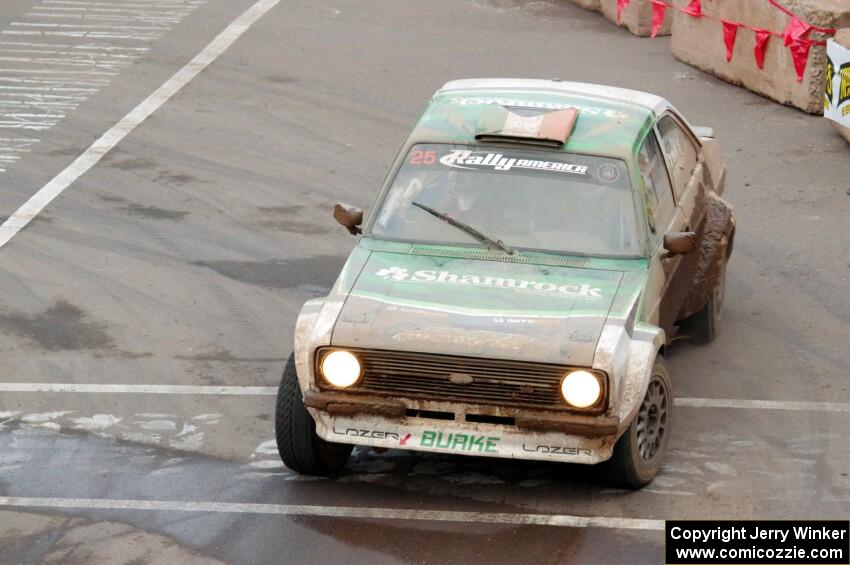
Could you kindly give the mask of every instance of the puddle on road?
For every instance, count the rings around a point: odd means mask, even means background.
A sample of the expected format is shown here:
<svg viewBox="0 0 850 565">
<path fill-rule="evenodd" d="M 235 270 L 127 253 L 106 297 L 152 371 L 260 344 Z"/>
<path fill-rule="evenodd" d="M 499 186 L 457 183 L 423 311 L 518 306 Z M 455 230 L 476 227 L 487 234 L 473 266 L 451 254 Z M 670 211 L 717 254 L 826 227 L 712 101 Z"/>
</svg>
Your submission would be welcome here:
<svg viewBox="0 0 850 565">
<path fill-rule="evenodd" d="M 693 436 L 671 454 L 670 464 L 650 489 L 638 493 L 607 489 L 595 467 L 390 450 L 380 454 L 357 448 L 342 474 L 331 478 L 300 476 L 281 465 L 273 438 L 258 443 L 243 463 L 173 449 L 170 440 L 156 445 L 143 445 L 95 436 L 138 431 L 175 438 L 205 430 L 214 434 L 225 418 L 220 414 L 202 414 L 188 420 L 165 413 L 141 413 L 125 417 L 63 411 L 46 413 L 0 412 L 0 490 L 6 496 L 241 502 L 389 507 L 415 507 L 483 511 L 521 511 L 535 513 L 650 518 L 691 517 L 720 512 L 731 517 L 749 517 L 756 502 L 763 513 L 779 516 L 834 515 L 848 493 L 837 486 L 823 485 L 818 496 L 785 490 L 773 483 L 789 477 L 763 475 L 771 466 L 792 464 L 769 457 L 780 451 L 789 457 L 805 458 L 812 442 L 842 442 L 836 434 L 822 433 L 803 442 L 792 438 L 777 447 L 768 441 L 725 434 Z M 282 530 L 280 518 L 207 513 L 176 520 L 173 513 L 136 511 L 62 510 L 63 514 L 86 517 L 79 527 L 84 532 L 87 524 L 102 524 L 106 533 L 115 519 L 132 524 L 128 535 L 138 535 L 142 547 L 161 547 L 159 536 L 170 536 L 179 543 L 228 553 L 235 545 L 218 543 L 237 525 L 251 529 L 265 548 L 276 531 L 300 537 L 306 528 L 322 535 L 328 542 L 393 553 L 380 539 L 402 540 L 410 533 L 449 540 L 460 531 L 452 523 L 378 522 L 300 516 L 288 518 Z M 464 524 L 466 534 L 476 531 L 515 533 L 524 526 Z M 0 529 L 0 560 L 20 550 L 20 544 L 1 542 L 8 527 Z M 809 483 L 819 477 L 805 464 L 792 482 Z M 32 539 L 70 539 L 55 527 L 37 535 Z M 354 543 L 364 531 L 381 532 L 364 543 Z M 689 492 L 689 497 L 669 496 L 678 492 Z M 764 495 L 775 490 L 777 499 Z M 57 432 L 60 427 L 77 433 Z M 561 537 L 571 530 L 558 529 Z M 595 535 L 590 529 L 581 535 Z"/>
<path fill-rule="evenodd" d="M 169 563 L 193 565 L 217 565 L 225 562 L 204 556 L 191 549 L 180 545 L 168 537 L 116 521 L 96 520 L 79 517 L 53 516 L 37 513 L 0 510 L 0 523 L 7 525 L 0 529 L 0 562 L 6 563 L 83 564 L 93 563 L 106 564 L 138 564 Z"/>
<path fill-rule="evenodd" d="M 95 321 L 82 309 L 66 300 L 60 300 L 44 310 L 33 314 L 18 312 L 4 312 L 0 310 L 0 331 L 21 338 L 46 351 L 92 351 L 95 357 L 107 356 L 128 359 L 139 359 L 153 356 L 151 352 L 135 352 L 118 349 L 111 335 L 107 332 L 108 326 Z"/>
<path fill-rule="evenodd" d="M 441 563 L 470 549 L 471 540 L 487 544 L 473 548 L 477 556 L 485 555 L 488 562 L 504 551 L 493 538 L 510 547 L 520 540 L 530 543 L 541 557 L 563 547 L 565 536 L 577 542 L 606 536 L 589 530 L 503 524 L 370 520 L 323 517 L 257 515 L 233 513 L 195 513 L 136 510 L 40 508 L 37 513 L 21 510 L 0 510 L 0 561 L 155 563 L 210 563 L 214 560 L 272 562 L 286 554 L 291 561 L 304 562 L 317 551 L 343 552 L 349 563 L 375 563 L 376 552 L 388 558 L 409 556 L 411 535 Z M 111 500 L 256 502 L 262 504 L 304 504 L 403 508 L 419 505 L 424 508 L 509 512 L 517 508 L 506 503 L 484 504 L 467 496 L 438 497 L 424 489 L 406 492 L 384 485 L 346 485 L 338 479 L 317 479 L 283 483 L 292 473 L 279 465 L 237 463 L 81 435 L 57 433 L 41 429 L 11 428 L 0 434 L 0 453 L 14 457 L 19 467 L 0 471 L 0 487 L 4 495 L 15 497 L 52 497 Z M 344 476 L 374 475 L 373 470 L 393 465 L 396 457 L 360 457 L 359 452 Z M 646 533 L 621 533 L 617 539 L 628 538 L 628 543 L 647 544 L 641 550 L 647 555 L 657 554 L 657 541 L 647 539 Z M 269 456 L 275 446 L 265 441 L 257 449 L 258 456 Z M 597 539 L 589 550 L 609 547 Z M 402 454 L 402 459 L 421 459 Z"/>
<path fill-rule="evenodd" d="M 283 480 L 290 482 L 324 482 L 338 484 L 378 484 L 405 490 L 474 498 L 481 501 L 500 502 L 511 496 L 521 506 L 525 490 L 535 498 L 553 496 L 555 500 L 567 493 L 585 502 L 592 502 L 595 496 L 661 496 L 670 501 L 696 501 L 718 497 L 741 496 L 780 501 L 783 507 L 790 500 L 808 500 L 812 504 L 829 501 L 850 500 L 850 480 L 839 466 L 826 468 L 818 462 L 814 448 L 828 446 L 837 449 L 846 444 L 846 438 L 834 432 L 822 432 L 800 437 L 790 437 L 778 443 L 769 439 L 731 434 L 689 434 L 678 439 L 661 474 L 650 486 L 637 493 L 609 488 L 599 467 L 529 461 L 456 456 L 449 454 L 425 453 L 391 450 L 379 454 L 368 448 L 356 448 L 343 473 L 331 478 L 303 476 L 289 471 L 281 464 L 274 439 L 270 438 L 246 449 L 242 463 L 234 463 L 233 479 L 254 481 Z M 186 417 L 165 413 L 139 413 L 128 415 L 61 410 L 45 412 L 0 411 L 0 433 L 11 430 L 39 432 L 79 432 L 103 438 L 112 438 L 164 449 L 179 450 L 205 456 L 207 439 L 221 433 L 221 423 L 227 419 L 220 413 L 205 413 Z M 0 460 L 0 477 L 19 468 L 21 462 L 6 458 Z M 818 485 L 819 497 L 811 498 L 812 485 Z"/>
<path fill-rule="evenodd" d="M 61 300 L 38 314 L 8 313 L 0 313 L 0 331 L 4 331 L 32 341 L 42 348 L 50 351 L 96 349 L 115 349 L 113 339 L 105 330 L 105 326 L 86 319 L 86 315 L 81 309 L 67 301 Z"/>
</svg>

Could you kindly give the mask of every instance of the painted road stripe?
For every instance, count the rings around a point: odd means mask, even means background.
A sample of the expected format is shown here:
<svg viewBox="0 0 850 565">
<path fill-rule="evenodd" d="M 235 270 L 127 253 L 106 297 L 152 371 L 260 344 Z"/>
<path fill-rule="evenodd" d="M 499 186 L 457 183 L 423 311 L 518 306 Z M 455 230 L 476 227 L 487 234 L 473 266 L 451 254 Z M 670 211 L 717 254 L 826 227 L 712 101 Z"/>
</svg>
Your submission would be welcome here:
<svg viewBox="0 0 850 565">
<path fill-rule="evenodd" d="M 277 387 L 250 386 L 180 385 L 140 385 L 118 384 L 85 384 L 63 383 L 0 383 L 0 392 L 47 392 L 145 394 L 203 395 L 243 396 L 266 395 L 276 395 Z"/>
<path fill-rule="evenodd" d="M 158 394 L 187 395 L 252 396 L 273 396 L 277 394 L 277 387 L 237 385 L 233 386 L 197 385 L 95 384 L 61 383 L 0 383 L 0 392 L 12 393 L 41 392 L 72 393 Z M 675 407 L 773 410 L 835 412 L 850 413 L 850 403 L 832 402 L 765 400 L 709 398 L 680 397 L 675 399 Z"/>
<path fill-rule="evenodd" d="M 597 528 L 664 531 L 664 520 L 606 517 L 589 517 L 564 515 L 505 513 L 382 508 L 243 503 L 138 500 L 11 497 L 0 497 L 0 506 L 81 510 L 138 510 L 269 515 L 302 516 L 404 520 L 551 526 L 581 528 Z"/>
<path fill-rule="evenodd" d="M 132 131 L 163 105 L 221 55 L 244 33 L 281 0 L 259 0 L 229 25 L 195 57 L 135 108 L 105 133 L 72 163 L 43 187 L 0 225 L 0 248 L 7 243 L 54 199 L 96 164 Z"/>
<path fill-rule="evenodd" d="M 850 403 L 831 402 L 795 401 L 765 400 L 735 399 L 690 398 L 684 397 L 675 399 L 675 407 L 747 409 L 806 411 L 831 412 L 850 412 Z"/>
</svg>

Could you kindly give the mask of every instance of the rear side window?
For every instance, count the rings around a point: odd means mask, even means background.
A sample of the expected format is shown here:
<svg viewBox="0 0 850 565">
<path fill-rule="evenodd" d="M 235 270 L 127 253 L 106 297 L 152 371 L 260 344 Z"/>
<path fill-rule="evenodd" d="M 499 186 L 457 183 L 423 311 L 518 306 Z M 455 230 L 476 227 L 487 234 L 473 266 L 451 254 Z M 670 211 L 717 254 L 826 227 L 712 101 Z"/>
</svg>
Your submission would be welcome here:
<svg viewBox="0 0 850 565">
<path fill-rule="evenodd" d="M 670 180 L 664 160 L 654 133 L 650 132 L 639 152 L 638 157 L 639 168 L 643 180 L 650 228 L 655 233 L 660 232 L 664 234 L 672 220 L 675 207 Z"/>
<path fill-rule="evenodd" d="M 690 180 L 698 160 L 698 149 L 694 142 L 677 121 L 670 116 L 663 116 L 658 123 L 658 129 L 665 152 L 670 162 L 672 174 L 674 178 L 674 184 L 677 195 L 682 193 Z"/>
</svg>

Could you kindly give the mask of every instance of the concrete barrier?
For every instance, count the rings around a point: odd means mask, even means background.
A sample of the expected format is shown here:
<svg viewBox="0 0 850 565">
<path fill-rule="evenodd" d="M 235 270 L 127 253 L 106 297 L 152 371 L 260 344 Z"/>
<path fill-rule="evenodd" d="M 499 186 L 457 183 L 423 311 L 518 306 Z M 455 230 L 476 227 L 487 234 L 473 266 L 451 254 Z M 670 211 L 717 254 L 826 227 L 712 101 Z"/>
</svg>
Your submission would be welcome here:
<svg viewBox="0 0 850 565">
<path fill-rule="evenodd" d="M 727 62 L 722 23 L 712 18 L 695 18 L 674 10 L 668 10 L 668 16 L 673 18 L 672 52 L 676 58 L 715 75 L 731 83 L 739 85 L 783 104 L 794 106 L 812 114 L 822 114 L 826 64 L 825 46 L 812 46 L 803 81 L 798 83 L 792 57 L 781 37 L 772 37 L 768 44 L 763 69 L 759 69 L 754 59 L 755 34 L 750 30 L 739 27 L 732 62 Z M 790 18 L 766 0 L 703 1 L 703 13 L 773 31 L 783 32 Z M 807 23 L 826 28 L 850 27 L 850 0 L 780 0 L 783 5 Z M 689 0 L 673 0 L 677 7 L 685 7 Z M 809 38 L 816 39 L 823 37 L 813 32 Z"/>
<path fill-rule="evenodd" d="M 835 36 L 835 42 L 850 49 L 850 28 L 840 30 Z M 834 122 L 831 122 L 840 134 L 850 143 L 850 128 L 843 127 L 843 126 Z"/>
<path fill-rule="evenodd" d="M 633 34 L 639 36 L 650 36 L 652 27 L 652 6 L 649 0 L 630 0 L 629 4 L 623 9 L 620 26 L 626 28 Z M 604 17 L 613 23 L 617 24 L 617 0 L 569 0 L 588 10 L 600 12 Z M 658 35 L 670 35 L 672 28 L 672 14 L 668 16 Z"/>
</svg>

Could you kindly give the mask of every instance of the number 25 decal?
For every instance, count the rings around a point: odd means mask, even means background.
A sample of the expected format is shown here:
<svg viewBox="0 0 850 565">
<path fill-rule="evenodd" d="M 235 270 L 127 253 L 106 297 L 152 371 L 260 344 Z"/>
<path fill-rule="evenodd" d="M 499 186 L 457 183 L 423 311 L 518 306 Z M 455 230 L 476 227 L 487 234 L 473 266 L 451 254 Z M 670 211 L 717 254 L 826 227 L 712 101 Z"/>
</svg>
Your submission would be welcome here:
<svg viewBox="0 0 850 565">
<path fill-rule="evenodd" d="M 410 159 L 409 163 L 413 165 L 430 165 L 436 163 L 436 153 L 434 150 L 424 151 L 416 149 L 412 151 L 410 155 Z"/>
</svg>

